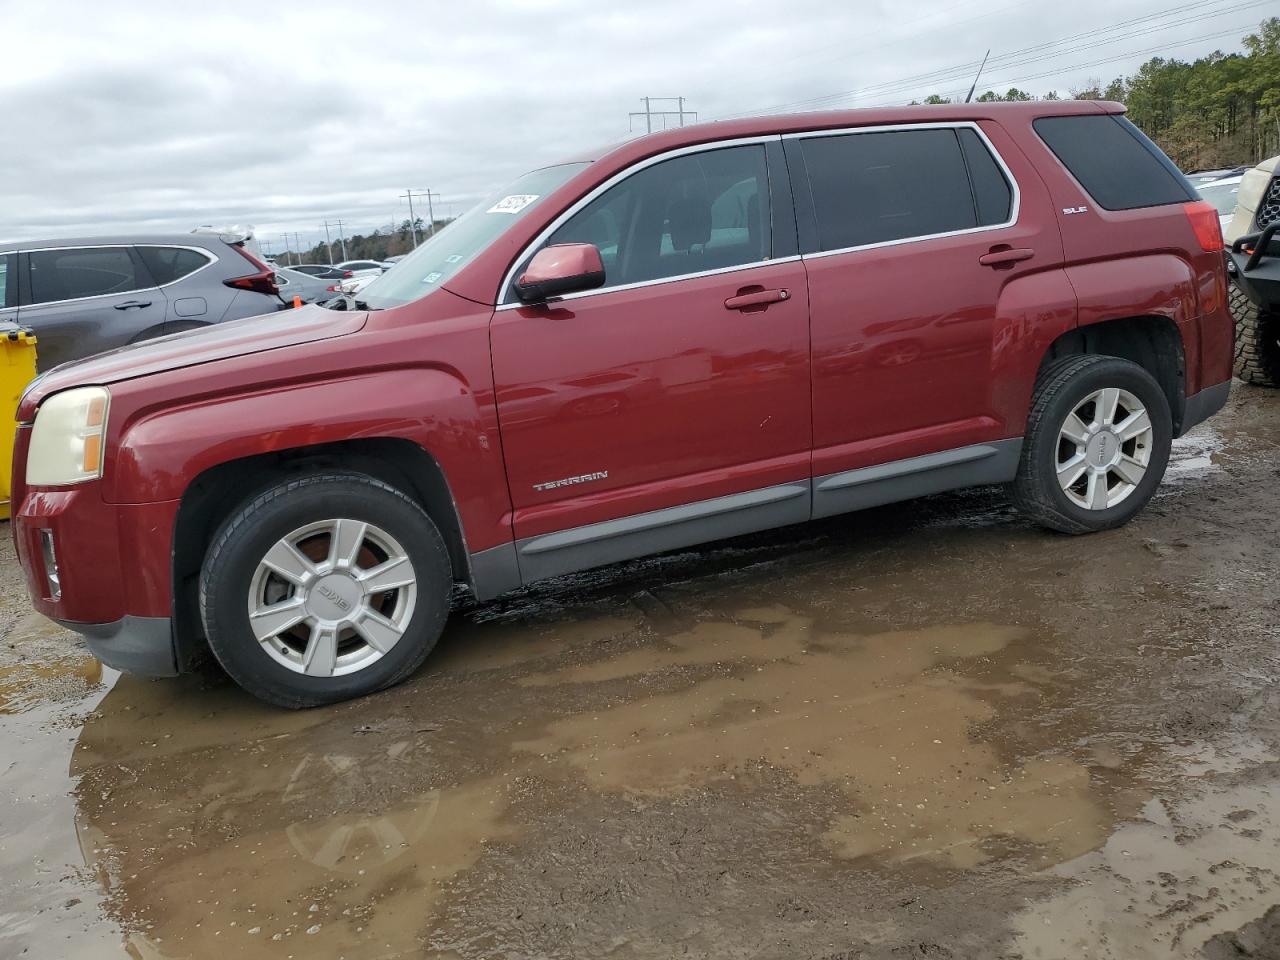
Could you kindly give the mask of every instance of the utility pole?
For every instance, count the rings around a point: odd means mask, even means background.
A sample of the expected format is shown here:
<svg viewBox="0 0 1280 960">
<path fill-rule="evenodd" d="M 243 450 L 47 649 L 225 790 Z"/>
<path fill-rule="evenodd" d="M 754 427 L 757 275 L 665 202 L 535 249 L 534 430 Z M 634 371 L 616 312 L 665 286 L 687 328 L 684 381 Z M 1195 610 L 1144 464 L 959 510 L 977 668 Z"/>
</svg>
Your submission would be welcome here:
<svg viewBox="0 0 1280 960">
<path fill-rule="evenodd" d="M 345 238 L 343 228 L 344 221 L 339 218 L 335 222 L 339 232 L 341 249 L 342 251 L 342 259 L 344 262 L 349 259 L 347 248 L 345 242 Z"/>
<path fill-rule="evenodd" d="M 290 242 L 287 233 L 282 235 L 283 243 L 284 244 L 282 254 L 285 259 L 285 265 L 289 266 L 289 260 Z"/>
<path fill-rule="evenodd" d="M 326 251 L 328 255 L 328 259 L 330 266 L 334 263 L 331 243 L 331 239 L 329 231 L 329 223 L 326 219 L 324 223 L 324 227 L 326 239 Z"/>
<path fill-rule="evenodd" d="M 685 117 L 692 117 L 695 123 L 698 115 L 696 111 L 686 110 L 684 106 L 686 98 L 682 96 L 676 97 L 651 97 L 647 96 L 640 98 L 646 109 L 629 113 L 629 129 L 634 129 L 634 123 L 636 118 L 644 116 L 646 124 L 646 133 L 653 133 L 653 121 L 657 116 L 662 118 L 663 129 L 667 128 L 669 118 L 676 118 L 678 126 L 685 126 Z M 677 105 L 675 109 L 653 109 L 654 102 L 673 104 Z"/>
<path fill-rule="evenodd" d="M 418 246 L 418 237 L 413 204 L 414 195 L 421 197 L 426 196 L 428 200 L 429 211 L 431 208 L 431 191 L 414 190 L 410 187 L 406 193 L 400 196 L 408 199 L 409 211 L 410 215 L 409 219 L 414 249 Z"/>
<path fill-rule="evenodd" d="M 294 236 L 296 247 L 298 251 L 298 261 L 299 265 L 302 261 L 301 256 L 302 245 L 299 234 L 295 231 Z"/>
<path fill-rule="evenodd" d="M 428 236 L 429 237 L 434 235 L 434 216 L 432 202 L 433 193 L 429 188 L 426 192 L 427 198 L 429 215 Z M 439 193 L 434 195 L 439 198 Z"/>
</svg>

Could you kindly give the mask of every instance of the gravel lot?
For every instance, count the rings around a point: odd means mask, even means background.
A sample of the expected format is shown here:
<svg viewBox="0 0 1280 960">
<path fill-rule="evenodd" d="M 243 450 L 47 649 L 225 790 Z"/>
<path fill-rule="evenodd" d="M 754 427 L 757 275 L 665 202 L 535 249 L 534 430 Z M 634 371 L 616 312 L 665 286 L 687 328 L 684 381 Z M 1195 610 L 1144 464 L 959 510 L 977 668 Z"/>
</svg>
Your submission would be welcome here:
<svg viewBox="0 0 1280 960">
<path fill-rule="evenodd" d="M 1050 534 L 1022 522 L 995 488 L 937 497 L 582 575 L 455 614 L 439 652 L 402 688 L 342 706 L 290 714 L 259 705 L 212 671 L 158 682 L 104 671 L 76 638 L 30 613 L 6 535 L 0 556 L 0 958 L 364 957 L 1053 958 L 1280 957 L 1280 509 L 1280 393 L 1237 387 L 1227 411 L 1176 445 L 1169 477 L 1151 507 L 1127 529 L 1080 539 Z"/>
</svg>

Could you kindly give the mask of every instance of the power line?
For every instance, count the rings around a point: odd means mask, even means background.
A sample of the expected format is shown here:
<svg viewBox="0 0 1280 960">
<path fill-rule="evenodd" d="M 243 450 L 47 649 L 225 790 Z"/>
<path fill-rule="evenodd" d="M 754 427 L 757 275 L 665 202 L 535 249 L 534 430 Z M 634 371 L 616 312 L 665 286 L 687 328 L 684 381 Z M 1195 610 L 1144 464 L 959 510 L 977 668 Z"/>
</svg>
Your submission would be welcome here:
<svg viewBox="0 0 1280 960">
<path fill-rule="evenodd" d="M 1056 76 L 1071 71 L 1114 62 L 1151 53 L 1159 53 L 1179 47 L 1228 36 L 1238 35 L 1241 30 L 1249 29 L 1247 24 L 1171 44 L 1163 44 L 1139 50 L 1134 50 L 1099 60 L 1091 60 L 1059 67 L 1039 73 L 991 83 L 989 87 L 993 89 L 1007 85 L 1013 86 L 1033 80 Z M 897 105 L 901 98 L 865 105 L 869 107 Z M 956 99 L 965 91 L 961 90 L 951 91 L 951 99 Z"/>
<path fill-rule="evenodd" d="M 1011 51 L 992 58 L 992 68 L 1007 68 L 1039 62 L 1152 33 L 1166 30 L 1245 9 L 1268 5 L 1273 0 L 1252 0 L 1242 3 L 1231 0 L 1201 0 L 1158 13 L 1120 21 L 1109 25 Z M 775 112 L 796 109 L 808 109 L 874 94 L 883 95 L 928 84 L 946 83 L 969 75 L 979 63 L 975 60 L 861 88 L 778 104 L 761 111 L 748 111 L 721 118 L 729 119 L 761 112 Z M 1026 54 L 1140 25 L 1147 26 L 1065 51 L 1056 51 L 1030 57 Z M 1150 26 L 1152 20 L 1163 20 L 1190 10 L 1208 8 L 1208 12 Z M 1196 42 L 1211 38 L 1202 36 L 1190 42 Z"/>
<path fill-rule="evenodd" d="M 1135 21 L 1125 21 L 1102 28 L 1013 51 L 994 58 L 992 68 L 1007 68 L 1049 60 L 1085 49 L 1091 49 L 1128 39 L 1247 8 L 1269 4 L 1270 0 L 1249 0 L 1230 7 L 1215 10 L 1203 15 L 1122 34 L 1067 51 L 1058 51 L 1020 60 L 1015 59 L 1028 51 L 1039 50 L 1080 39 L 1090 34 L 1105 33 L 1133 25 Z M 794 101 L 772 109 L 806 109 L 834 103 L 847 99 L 875 94 L 882 95 L 923 86 L 945 83 L 965 77 L 978 63 L 975 61 L 892 81 L 888 81 L 851 91 Z M 1159 16 L 1167 16 L 1200 4 L 1190 4 Z M 1212 0 L 1212 5 L 1221 4 L 1225 0 Z M 1207 39 L 1201 35 L 1191 42 Z M 1135 20 L 1150 20 L 1149 16 Z"/>
</svg>

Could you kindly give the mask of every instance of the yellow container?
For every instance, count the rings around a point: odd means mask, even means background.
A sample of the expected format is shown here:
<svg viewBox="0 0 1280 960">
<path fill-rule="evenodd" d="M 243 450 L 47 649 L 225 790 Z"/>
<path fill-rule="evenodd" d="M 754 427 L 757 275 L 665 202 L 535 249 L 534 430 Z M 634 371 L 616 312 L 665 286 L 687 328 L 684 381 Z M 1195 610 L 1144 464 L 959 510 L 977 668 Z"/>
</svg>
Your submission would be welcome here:
<svg viewBox="0 0 1280 960">
<path fill-rule="evenodd" d="M 10 514 L 11 478 L 13 451 L 17 428 L 16 415 L 19 401 L 27 386 L 36 377 L 36 338 L 32 330 L 10 323 L 0 325 L 0 519 L 8 519 Z"/>
</svg>

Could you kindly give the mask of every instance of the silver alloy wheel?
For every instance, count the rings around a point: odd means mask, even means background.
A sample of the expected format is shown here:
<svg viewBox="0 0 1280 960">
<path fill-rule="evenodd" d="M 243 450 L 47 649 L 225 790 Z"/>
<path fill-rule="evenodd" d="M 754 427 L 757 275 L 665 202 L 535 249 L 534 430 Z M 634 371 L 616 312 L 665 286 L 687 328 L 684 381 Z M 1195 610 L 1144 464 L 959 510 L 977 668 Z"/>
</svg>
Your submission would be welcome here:
<svg viewBox="0 0 1280 960">
<path fill-rule="evenodd" d="M 294 672 L 317 677 L 340 676 L 362 670 L 383 657 L 400 641 L 413 615 L 417 591 L 415 571 L 407 553 L 396 539 L 374 524 L 346 518 L 320 521 L 298 528 L 276 542 L 261 559 L 252 578 L 248 598 L 249 624 L 257 641 L 274 660 Z"/>
<path fill-rule="evenodd" d="M 1078 506 L 1091 510 L 1104 510 L 1118 505 L 1135 490 L 1146 474 L 1153 446 L 1153 428 L 1146 408 L 1134 395 L 1122 389 L 1108 387 L 1091 393 L 1068 415 L 1060 431 L 1056 461 L 1057 480 L 1069 499 Z"/>
</svg>

